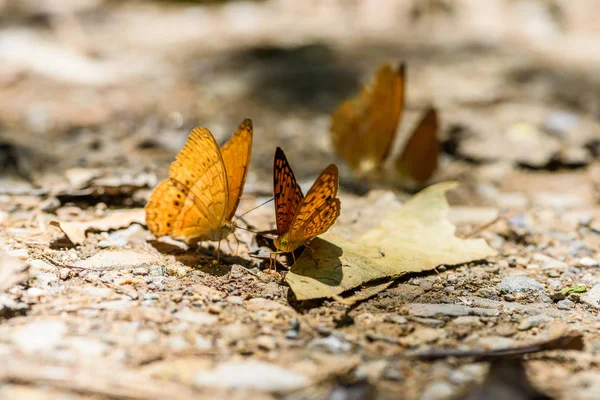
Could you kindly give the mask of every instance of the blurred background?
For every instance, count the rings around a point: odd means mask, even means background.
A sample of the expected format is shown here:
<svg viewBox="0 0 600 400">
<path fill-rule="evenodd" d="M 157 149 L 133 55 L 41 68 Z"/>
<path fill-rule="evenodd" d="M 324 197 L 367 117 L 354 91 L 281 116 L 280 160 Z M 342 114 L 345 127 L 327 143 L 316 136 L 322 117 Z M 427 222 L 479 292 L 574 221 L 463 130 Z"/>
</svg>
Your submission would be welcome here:
<svg viewBox="0 0 600 400">
<path fill-rule="evenodd" d="M 570 205 L 596 204 L 600 174 L 594 160 L 600 154 L 600 24 L 600 11 L 595 0 L 456 0 L 334 0 L 325 2 L 306 0 L 210 1 L 0 0 L 0 139 L 1 191 L 8 194 L 34 190 L 58 190 L 102 178 L 105 185 L 135 185 L 148 188 L 167 175 L 167 166 L 195 125 L 207 126 L 221 144 L 246 116 L 254 120 L 255 140 L 247 193 L 270 193 L 274 146 L 284 147 L 299 179 L 308 182 L 336 157 L 331 148 L 329 130 L 331 112 L 341 100 L 354 94 L 382 62 L 407 62 L 407 108 L 399 130 L 399 139 L 407 133 L 424 108 L 432 103 L 439 108 L 444 153 L 440 170 L 433 180 L 458 179 L 465 183 L 461 202 L 507 207 L 520 207 L 546 201 Z M 562 198 L 536 198 L 538 178 L 545 173 L 555 173 L 548 186 Z"/>
</svg>

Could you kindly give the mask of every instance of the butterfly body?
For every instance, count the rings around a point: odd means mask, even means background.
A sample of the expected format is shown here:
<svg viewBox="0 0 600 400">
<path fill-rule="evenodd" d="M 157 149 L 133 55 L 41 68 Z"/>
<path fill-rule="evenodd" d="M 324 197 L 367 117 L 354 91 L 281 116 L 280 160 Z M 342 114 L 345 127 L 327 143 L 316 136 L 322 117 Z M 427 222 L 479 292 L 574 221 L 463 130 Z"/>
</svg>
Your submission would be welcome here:
<svg viewBox="0 0 600 400">
<path fill-rule="evenodd" d="M 231 139 L 220 148 L 209 130 L 202 127 L 193 128 L 183 148 L 177 155 L 169 170 L 169 178 L 160 182 L 153 192 L 145 208 L 147 226 L 156 237 L 170 235 L 173 239 L 180 240 L 190 244 L 206 240 L 219 241 L 234 231 L 235 227 L 232 221 L 242 193 L 249 163 L 252 143 L 252 122 L 247 118 L 239 127 Z"/>
<path fill-rule="evenodd" d="M 304 197 L 283 151 L 277 147 L 274 163 L 274 194 L 278 237 L 274 239 L 274 245 L 278 249 L 278 253 L 291 252 L 312 239 L 328 230 L 340 214 L 341 205 L 337 195 L 339 180 L 337 167 L 333 164 L 329 165 L 319 176 Z"/>
</svg>

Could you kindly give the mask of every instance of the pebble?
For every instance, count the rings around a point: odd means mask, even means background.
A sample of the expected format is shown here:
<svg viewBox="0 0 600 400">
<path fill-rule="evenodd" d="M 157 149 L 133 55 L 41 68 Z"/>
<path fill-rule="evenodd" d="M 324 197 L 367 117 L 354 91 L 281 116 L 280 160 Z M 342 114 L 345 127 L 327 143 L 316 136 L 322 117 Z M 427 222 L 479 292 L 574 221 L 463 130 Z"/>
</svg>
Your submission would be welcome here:
<svg viewBox="0 0 600 400">
<path fill-rule="evenodd" d="M 578 260 L 576 265 L 580 267 L 597 267 L 600 265 L 599 262 L 594 259 L 590 257 L 584 257 Z"/>
<path fill-rule="evenodd" d="M 308 349 L 322 348 L 330 353 L 337 354 L 344 353 L 350 351 L 351 347 L 349 343 L 344 340 L 333 334 L 324 338 L 318 338 L 311 340 L 308 344 Z"/>
<path fill-rule="evenodd" d="M 148 274 L 151 276 L 162 276 L 164 275 L 163 271 L 163 267 L 162 267 L 158 265 L 150 265 L 148 269 Z"/>
<path fill-rule="evenodd" d="M 485 366 L 480 363 L 478 364 L 468 364 L 461 366 L 456 369 L 451 370 L 448 374 L 448 380 L 453 384 L 462 386 L 470 383 L 480 379 L 484 375 L 487 370 Z"/>
<path fill-rule="evenodd" d="M 558 290 L 562 288 L 562 283 L 560 279 L 548 279 L 547 282 L 550 287 L 554 290 Z"/>
<path fill-rule="evenodd" d="M 477 294 L 482 297 L 488 298 L 492 298 L 497 296 L 498 294 L 496 290 L 491 288 L 481 288 L 477 290 Z"/>
<path fill-rule="evenodd" d="M 167 342 L 169 347 L 173 350 L 176 351 L 181 351 L 187 349 L 189 346 L 188 342 L 182 337 L 178 336 L 174 336 L 169 338 Z"/>
<path fill-rule="evenodd" d="M 218 317 L 215 315 L 206 312 L 194 311 L 186 308 L 174 314 L 175 317 L 181 320 L 201 325 L 212 325 L 218 321 Z"/>
<path fill-rule="evenodd" d="M 5 253 L 9 256 L 17 258 L 21 260 L 27 260 L 29 257 L 28 251 L 25 249 L 14 249 L 16 250 L 11 250 Z"/>
<path fill-rule="evenodd" d="M 563 269 L 567 267 L 567 264 L 561 261 L 541 253 L 537 253 L 533 255 L 533 259 L 538 262 L 542 264 L 542 269 Z"/>
<path fill-rule="evenodd" d="M 390 315 L 385 317 L 384 321 L 387 322 L 389 322 L 401 325 L 406 324 L 408 321 L 406 317 L 393 314 L 395 315 Z"/>
<path fill-rule="evenodd" d="M 452 322 L 457 325 L 478 326 L 479 326 L 483 325 L 479 317 L 475 316 L 460 316 L 456 318 L 452 321 Z"/>
<path fill-rule="evenodd" d="M 503 292 L 508 293 L 519 293 L 540 292 L 544 290 L 543 286 L 537 281 L 533 279 L 526 276 L 518 275 L 513 276 L 507 276 L 498 284 L 498 288 Z"/>
<path fill-rule="evenodd" d="M 197 372 L 194 378 L 194 383 L 197 387 L 206 388 L 222 388 L 232 390 L 256 390 L 266 392 L 272 392 L 283 393 L 297 390 L 307 386 L 311 383 L 308 378 L 293 371 L 288 370 L 274 364 L 258 361 L 240 361 L 238 362 L 228 362 L 218 365 L 215 369 L 207 371 L 203 370 Z"/>
<path fill-rule="evenodd" d="M 38 282 L 40 282 L 41 286 L 48 286 L 50 283 L 58 281 L 59 278 L 53 273 L 40 272 L 35 277 Z"/>
<path fill-rule="evenodd" d="M 276 343 L 273 337 L 265 335 L 262 335 L 257 338 L 256 342 L 258 347 L 265 350 L 274 350 L 276 347 Z"/>
<path fill-rule="evenodd" d="M 146 276 L 148 273 L 148 269 L 147 269 L 143 267 L 139 267 L 134 269 L 133 268 L 132 274 L 136 276 Z"/>
<path fill-rule="evenodd" d="M 437 319 L 431 318 L 413 317 L 412 319 L 413 321 L 423 325 L 433 327 L 435 328 L 443 326 L 445 323 L 444 321 Z"/>
<path fill-rule="evenodd" d="M 557 302 L 557 308 L 561 310 L 568 310 L 573 309 L 571 308 L 575 306 L 575 304 L 573 301 L 566 299 Z"/>
<path fill-rule="evenodd" d="M 600 284 L 596 285 L 594 285 L 589 292 L 588 292 L 581 296 L 579 296 L 580 301 L 597 309 L 600 309 Z M 569 299 L 571 299 L 571 296 L 569 296 Z"/>
<path fill-rule="evenodd" d="M 226 299 L 226 300 L 229 304 L 236 305 L 243 305 L 243 300 L 241 296 L 228 296 Z"/>
<path fill-rule="evenodd" d="M 544 324 L 553 320 L 554 319 L 544 314 L 540 314 L 524 318 L 517 328 L 522 331 L 530 329 Z"/>
<path fill-rule="evenodd" d="M 291 329 L 287 331 L 286 330 L 285 336 L 286 338 L 291 340 L 295 340 L 299 339 L 300 333 L 300 332 L 296 330 Z"/>
<path fill-rule="evenodd" d="M 68 268 L 61 268 L 60 271 L 60 275 L 59 275 L 61 280 L 67 280 L 69 277 L 70 273 L 70 269 Z"/>
<path fill-rule="evenodd" d="M 453 386 L 449 383 L 444 381 L 435 381 L 426 387 L 420 398 L 422 400 L 443 400 L 450 399 L 454 398 L 454 390 Z"/>
</svg>

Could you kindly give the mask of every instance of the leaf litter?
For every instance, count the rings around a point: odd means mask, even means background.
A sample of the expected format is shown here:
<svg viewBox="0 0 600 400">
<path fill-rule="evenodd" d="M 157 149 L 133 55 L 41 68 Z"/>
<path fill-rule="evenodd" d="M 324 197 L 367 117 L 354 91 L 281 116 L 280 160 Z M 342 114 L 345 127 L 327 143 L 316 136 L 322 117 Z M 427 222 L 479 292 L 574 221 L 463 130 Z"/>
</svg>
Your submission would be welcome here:
<svg viewBox="0 0 600 400">
<path fill-rule="evenodd" d="M 483 259 L 497 253 L 482 239 L 461 239 L 455 236 L 456 227 L 447 219 L 449 208 L 445 193 L 458 185 L 454 182 L 444 182 L 430 187 L 418 193 L 399 210 L 384 218 L 380 225 L 353 240 L 346 240 L 329 233 L 314 240 L 285 277 L 298 300 L 305 300 L 332 297 L 372 281 L 383 279 L 396 279 L 408 273 L 430 271 L 441 265 L 456 265 Z"/>
</svg>

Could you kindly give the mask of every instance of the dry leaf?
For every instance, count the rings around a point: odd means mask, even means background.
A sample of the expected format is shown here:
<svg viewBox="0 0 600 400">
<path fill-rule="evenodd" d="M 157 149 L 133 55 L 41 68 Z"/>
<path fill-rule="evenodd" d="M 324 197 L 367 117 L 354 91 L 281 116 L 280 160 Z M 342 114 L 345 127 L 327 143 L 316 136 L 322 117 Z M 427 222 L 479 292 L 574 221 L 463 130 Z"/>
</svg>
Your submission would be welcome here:
<svg viewBox="0 0 600 400">
<path fill-rule="evenodd" d="M 481 259 L 496 254 L 483 239 L 461 240 L 454 235 L 456 227 L 447 219 L 449 207 L 444 193 L 458 185 L 454 182 L 445 182 L 430 187 L 418 193 L 398 211 L 385 218 L 379 226 L 369 231 L 360 238 L 349 241 L 341 239 L 333 235 L 324 235 L 314 240 L 287 275 L 286 280 L 299 300 L 328 297 L 334 296 L 373 280 L 387 278 L 394 279 L 407 273 L 431 270 L 440 265 L 455 265 Z"/>
<path fill-rule="evenodd" d="M 132 209 L 128 210 L 116 210 L 111 212 L 107 217 L 83 222 L 63 222 L 53 221 L 49 223 L 61 229 L 73 244 L 79 244 L 83 243 L 86 237 L 86 232 L 90 230 L 103 231 L 107 231 L 116 229 L 125 228 L 134 223 L 145 225 L 145 214 L 143 209 Z"/>
<path fill-rule="evenodd" d="M 2 294 L 13 286 L 30 278 L 31 275 L 29 269 L 29 265 L 15 257 L 10 256 L 0 252 L 0 294 Z"/>
</svg>

